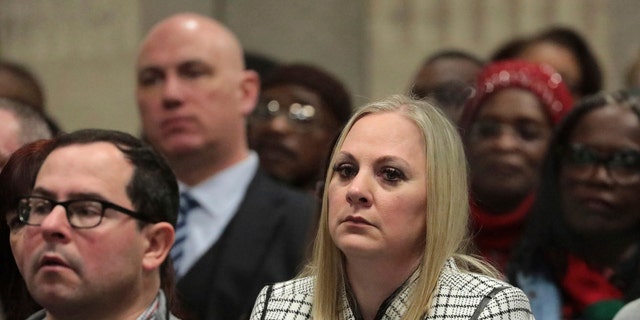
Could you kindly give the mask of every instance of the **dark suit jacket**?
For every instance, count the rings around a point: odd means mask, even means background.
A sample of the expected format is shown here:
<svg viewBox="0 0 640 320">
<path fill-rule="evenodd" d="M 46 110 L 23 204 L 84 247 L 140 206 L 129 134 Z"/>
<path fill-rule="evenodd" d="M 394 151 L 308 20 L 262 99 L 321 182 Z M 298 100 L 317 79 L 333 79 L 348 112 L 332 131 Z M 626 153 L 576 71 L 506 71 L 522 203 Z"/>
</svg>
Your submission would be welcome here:
<svg viewBox="0 0 640 320">
<path fill-rule="evenodd" d="M 248 319 L 258 293 L 265 285 L 293 278 L 304 264 L 315 225 L 318 203 L 313 197 L 281 185 L 259 170 L 250 184 L 240 207 L 218 240 L 191 268 L 178 282 L 177 291 L 187 310 L 192 312 L 194 317 L 199 320 L 225 320 Z"/>
</svg>

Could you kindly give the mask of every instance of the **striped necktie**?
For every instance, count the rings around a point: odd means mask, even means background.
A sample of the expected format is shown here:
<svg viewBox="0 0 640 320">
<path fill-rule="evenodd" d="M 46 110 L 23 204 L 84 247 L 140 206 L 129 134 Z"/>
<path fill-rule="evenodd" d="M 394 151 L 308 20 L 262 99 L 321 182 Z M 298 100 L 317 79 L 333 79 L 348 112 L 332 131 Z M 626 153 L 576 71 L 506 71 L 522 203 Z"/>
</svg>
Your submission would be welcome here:
<svg viewBox="0 0 640 320">
<path fill-rule="evenodd" d="M 176 274 L 178 274 L 181 267 L 181 260 L 184 254 L 184 251 L 189 249 L 185 247 L 186 240 L 188 235 L 187 224 L 188 215 L 191 210 L 200 207 L 198 203 L 187 191 L 180 194 L 180 201 L 177 224 L 176 225 L 176 234 L 174 244 L 171 250 L 171 256 Z"/>
</svg>

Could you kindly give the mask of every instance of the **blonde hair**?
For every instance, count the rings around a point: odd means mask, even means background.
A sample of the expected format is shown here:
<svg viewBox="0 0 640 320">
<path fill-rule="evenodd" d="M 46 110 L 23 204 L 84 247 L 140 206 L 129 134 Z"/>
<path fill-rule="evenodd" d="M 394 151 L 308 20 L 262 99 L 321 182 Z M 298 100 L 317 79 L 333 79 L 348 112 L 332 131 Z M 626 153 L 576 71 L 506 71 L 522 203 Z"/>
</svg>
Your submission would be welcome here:
<svg viewBox="0 0 640 320">
<path fill-rule="evenodd" d="M 438 278 L 448 258 L 454 257 L 462 271 L 477 271 L 491 275 L 495 274 L 491 268 L 474 257 L 467 255 L 468 217 L 469 208 L 468 197 L 467 166 L 460 137 L 454 125 L 433 105 L 423 100 L 415 100 L 407 96 L 396 95 L 368 104 L 356 111 L 342 131 L 332 151 L 325 180 L 325 187 L 322 198 L 322 209 L 311 261 L 301 276 L 315 276 L 315 289 L 313 305 L 313 319 L 340 319 L 341 295 L 335 294 L 343 291 L 345 277 L 342 254 L 333 241 L 329 233 L 328 220 L 328 188 L 334 173 L 335 158 L 350 130 L 357 121 L 369 114 L 390 112 L 399 113 L 415 123 L 422 133 L 426 151 L 427 175 L 427 182 L 426 235 L 424 252 L 421 263 L 420 276 L 411 297 L 404 319 L 419 319 L 430 310 L 431 302 L 437 290 Z"/>
</svg>

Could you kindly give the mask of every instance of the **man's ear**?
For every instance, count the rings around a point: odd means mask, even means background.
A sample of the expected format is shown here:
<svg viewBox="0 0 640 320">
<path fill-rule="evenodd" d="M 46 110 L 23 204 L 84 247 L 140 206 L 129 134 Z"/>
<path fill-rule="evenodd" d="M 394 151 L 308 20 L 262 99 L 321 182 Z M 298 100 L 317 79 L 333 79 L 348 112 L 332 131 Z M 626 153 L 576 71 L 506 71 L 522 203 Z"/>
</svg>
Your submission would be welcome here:
<svg viewBox="0 0 640 320">
<path fill-rule="evenodd" d="M 167 259 L 174 242 L 175 234 L 173 226 L 167 222 L 160 222 L 146 226 L 142 231 L 147 239 L 147 246 L 144 253 L 142 266 L 147 271 L 159 268 L 166 258 Z"/>
<path fill-rule="evenodd" d="M 258 73 L 252 70 L 244 70 L 242 76 L 243 78 L 241 84 L 241 91 L 243 99 L 243 106 L 242 113 L 246 116 L 250 115 L 253 111 L 257 102 L 258 97 L 260 89 L 260 79 Z"/>
</svg>

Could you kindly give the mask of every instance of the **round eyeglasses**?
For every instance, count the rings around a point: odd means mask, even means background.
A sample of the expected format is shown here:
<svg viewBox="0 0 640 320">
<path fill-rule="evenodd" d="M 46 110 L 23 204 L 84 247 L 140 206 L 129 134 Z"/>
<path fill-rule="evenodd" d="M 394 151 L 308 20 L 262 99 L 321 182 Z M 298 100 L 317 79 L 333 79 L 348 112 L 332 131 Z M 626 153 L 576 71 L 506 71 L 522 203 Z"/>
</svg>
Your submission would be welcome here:
<svg viewBox="0 0 640 320">
<path fill-rule="evenodd" d="M 253 119 L 267 121 L 275 118 L 280 115 L 286 115 L 289 124 L 293 127 L 300 130 L 307 130 L 313 128 L 317 121 L 318 116 L 316 108 L 312 105 L 297 103 L 293 103 L 287 107 L 282 105 L 277 100 L 272 100 L 268 101 L 260 101 L 257 105 L 253 113 Z"/>
<path fill-rule="evenodd" d="M 150 222 L 147 218 L 138 213 L 107 201 L 94 199 L 80 199 L 58 202 L 44 197 L 36 196 L 28 196 L 19 199 L 17 210 L 19 221 L 27 225 L 36 226 L 40 226 L 44 220 L 52 211 L 56 206 L 60 205 L 65 208 L 67 219 L 72 227 L 77 228 L 92 228 L 98 226 L 101 222 L 106 209 L 112 209 L 126 214 L 139 220 Z"/>
<path fill-rule="evenodd" d="M 594 169 L 601 165 L 605 168 L 609 175 L 616 183 L 626 185 L 640 182 L 640 152 L 635 150 L 620 150 L 606 155 L 601 155 L 591 148 L 580 144 L 573 144 L 564 149 L 564 170 L 569 174 L 581 179 L 588 179 L 595 173 Z"/>
</svg>

